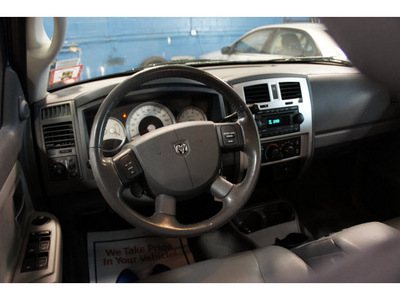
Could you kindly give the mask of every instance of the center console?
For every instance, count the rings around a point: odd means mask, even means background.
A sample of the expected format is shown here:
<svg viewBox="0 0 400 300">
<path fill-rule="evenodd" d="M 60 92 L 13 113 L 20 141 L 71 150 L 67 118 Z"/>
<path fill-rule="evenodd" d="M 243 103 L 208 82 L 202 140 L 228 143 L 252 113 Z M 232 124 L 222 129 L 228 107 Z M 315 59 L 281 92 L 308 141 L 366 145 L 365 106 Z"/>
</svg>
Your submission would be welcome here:
<svg viewBox="0 0 400 300">
<path fill-rule="evenodd" d="M 268 177 L 268 181 L 289 179 L 297 177 L 307 166 L 311 161 L 313 145 L 312 114 L 311 101 L 308 80 L 304 77 L 275 77 L 271 78 L 253 80 L 232 85 L 235 90 L 249 106 L 252 105 L 253 116 L 257 126 L 261 142 L 262 166 L 272 166 L 267 169 L 272 171 L 273 177 Z M 232 221 L 239 233 L 244 235 L 259 247 L 280 243 L 286 247 L 301 244 L 309 238 L 303 234 L 294 210 L 289 203 L 278 200 L 274 202 L 266 196 L 260 204 L 243 209 Z"/>
<path fill-rule="evenodd" d="M 306 159 L 310 158 L 312 154 L 312 114 L 310 94 L 307 79 L 304 77 L 282 77 L 280 78 L 270 78 L 258 80 L 247 81 L 242 83 L 234 84 L 233 87 L 236 91 L 248 105 L 255 105 L 257 108 L 254 114 L 254 118 L 257 125 L 261 141 L 262 153 L 262 166 L 285 162 L 301 158 Z"/>
</svg>

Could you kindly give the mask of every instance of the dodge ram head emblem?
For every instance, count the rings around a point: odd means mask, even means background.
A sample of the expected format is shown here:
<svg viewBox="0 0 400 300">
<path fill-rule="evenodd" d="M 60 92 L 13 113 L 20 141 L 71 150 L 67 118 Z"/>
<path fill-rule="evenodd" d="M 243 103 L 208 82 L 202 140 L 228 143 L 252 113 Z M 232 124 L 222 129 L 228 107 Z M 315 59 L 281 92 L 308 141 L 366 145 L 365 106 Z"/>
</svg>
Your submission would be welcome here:
<svg viewBox="0 0 400 300">
<path fill-rule="evenodd" d="M 188 153 L 188 146 L 185 142 L 181 142 L 179 143 L 178 143 L 174 145 L 175 151 L 178 155 L 184 155 Z"/>
</svg>

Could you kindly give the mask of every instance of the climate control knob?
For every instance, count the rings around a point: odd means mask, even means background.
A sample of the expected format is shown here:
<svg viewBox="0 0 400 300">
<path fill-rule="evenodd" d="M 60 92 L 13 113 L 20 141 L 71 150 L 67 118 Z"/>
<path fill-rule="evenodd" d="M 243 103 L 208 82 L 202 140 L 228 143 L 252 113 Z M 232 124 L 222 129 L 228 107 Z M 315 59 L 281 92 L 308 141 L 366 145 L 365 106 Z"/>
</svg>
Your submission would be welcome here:
<svg viewBox="0 0 400 300">
<path fill-rule="evenodd" d="M 283 147 L 282 151 L 284 156 L 286 157 L 290 157 L 294 155 L 295 154 L 295 150 L 294 146 L 289 144 L 284 147 Z"/>
<path fill-rule="evenodd" d="M 283 155 L 278 145 L 276 144 L 269 144 L 265 151 L 265 157 L 266 159 L 271 161 L 272 160 L 278 160 L 283 158 Z"/>
<path fill-rule="evenodd" d="M 53 162 L 51 166 L 51 170 L 53 174 L 56 178 L 61 178 L 66 177 L 67 173 L 67 169 L 65 165 L 59 162 Z"/>
</svg>

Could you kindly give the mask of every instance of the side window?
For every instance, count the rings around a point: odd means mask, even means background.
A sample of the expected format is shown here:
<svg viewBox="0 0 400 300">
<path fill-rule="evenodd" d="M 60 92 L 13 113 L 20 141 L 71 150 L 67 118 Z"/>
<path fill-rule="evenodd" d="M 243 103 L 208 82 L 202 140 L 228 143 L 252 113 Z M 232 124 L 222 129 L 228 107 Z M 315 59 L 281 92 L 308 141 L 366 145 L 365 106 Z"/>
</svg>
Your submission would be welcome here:
<svg viewBox="0 0 400 300">
<path fill-rule="evenodd" d="M 265 53 L 264 48 L 265 50 L 265 45 L 267 41 L 271 35 L 273 30 L 269 29 L 267 30 L 260 30 L 250 34 L 246 36 L 235 44 L 232 53 Z"/>
<path fill-rule="evenodd" d="M 285 29 L 281 29 L 276 36 L 273 41 L 271 45 L 271 49 L 270 53 L 275 54 L 287 56 L 313 56 L 318 55 L 319 52 L 311 38 L 306 32 L 297 30 Z"/>
</svg>

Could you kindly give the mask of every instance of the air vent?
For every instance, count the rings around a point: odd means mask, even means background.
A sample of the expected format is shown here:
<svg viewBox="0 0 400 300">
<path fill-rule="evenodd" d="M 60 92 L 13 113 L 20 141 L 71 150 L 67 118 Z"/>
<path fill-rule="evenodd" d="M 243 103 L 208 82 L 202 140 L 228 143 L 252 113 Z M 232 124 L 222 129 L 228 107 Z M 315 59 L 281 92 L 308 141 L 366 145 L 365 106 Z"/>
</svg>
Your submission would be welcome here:
<svg viewBox="0 0 400 300">
<path fill-rule="evenodd" d="M 301 98 L 302 96 L 301 92 L 300 83 L 298 82 L 282 82 L 280 83 L 279 83 L 282 100 L 293 99 Z"/>
<path fill-rule="evenodd" d="M 63 117 L 70 116 L 71 114 L 70 105 L 68 104 L 62 104 L 64 105 L 60 105 L 43 108 L 41 111 L 41 116 L 42 120 L 44 120 L 59 117 Z"/>
<path fill-rule="evenodd" d="M 259 84 L 261 85 L 257 85 L 244 87 L 244 92 L 247 105 L 248 104 L 253 103 L 257 103 L 268 102 L 270 101 L 270 97 L 269 93 L 268 84 Z"/>
<path fill-rule="evenodd" d="M 48 125 L 43 125 L 43 131 L 44 139 L 46 150 L 58 149 L 63 148 L 70 148 L 75 146 L 74 134 L 73 129 L 72 122 L 63 122 L 65 123 L 60 123 Z"/>
</svg>

